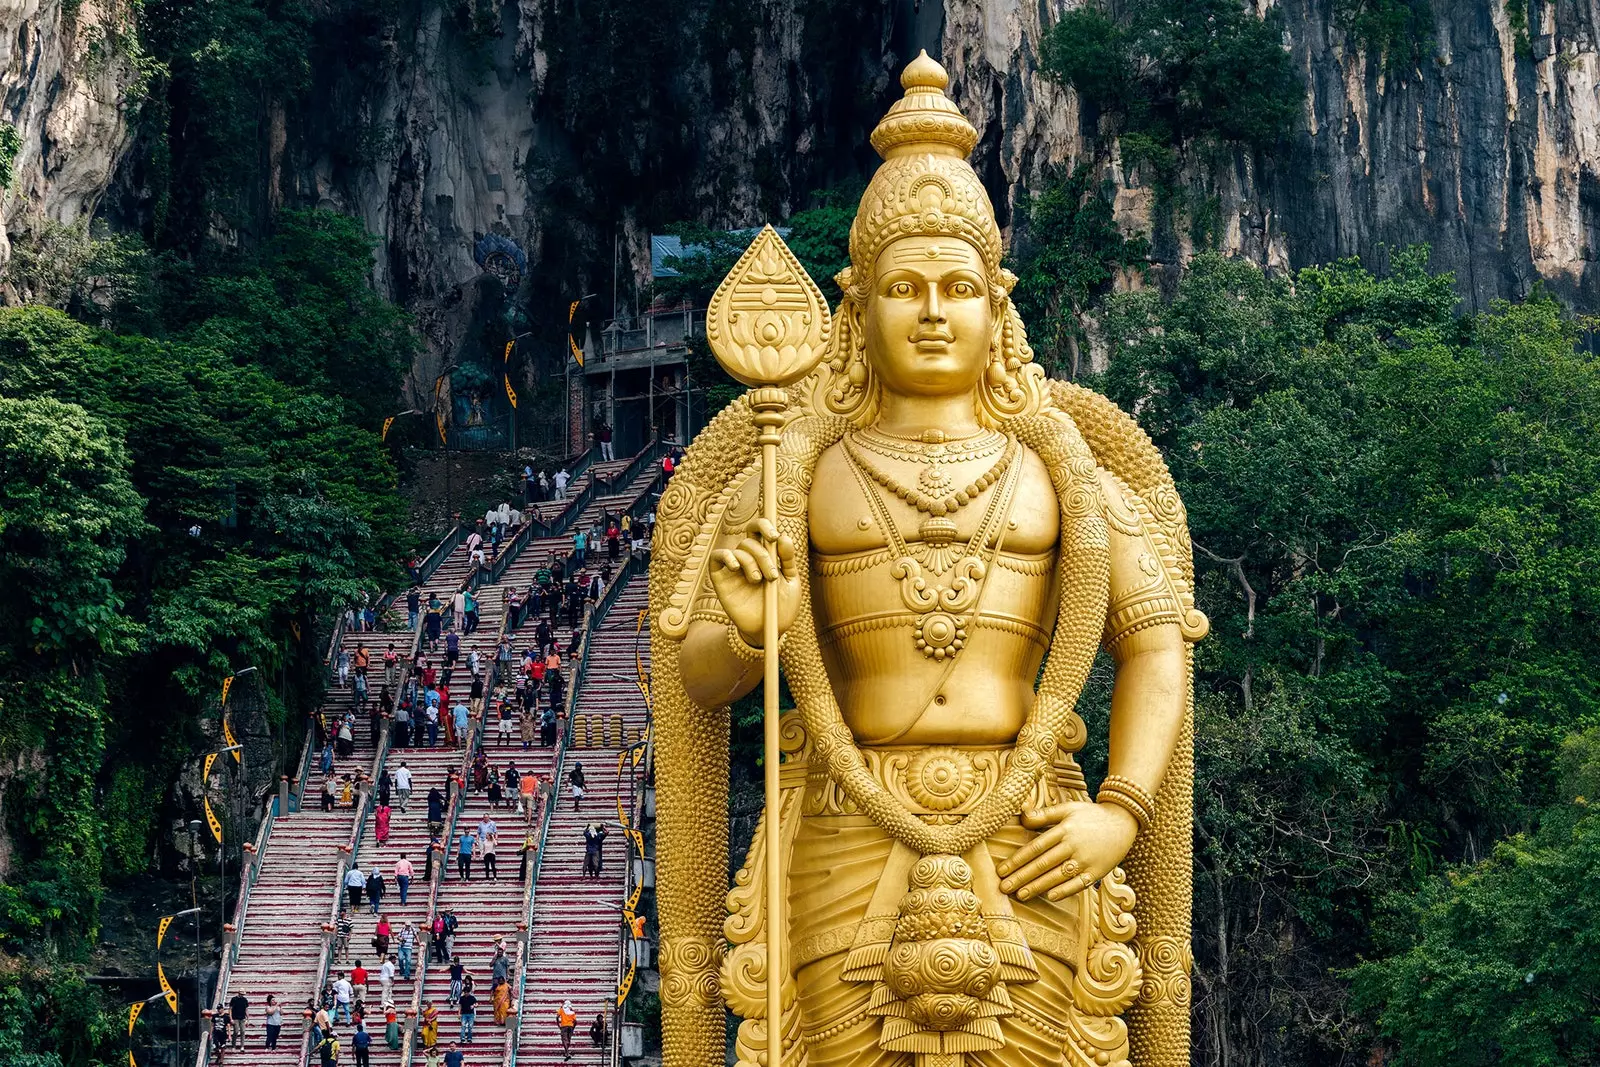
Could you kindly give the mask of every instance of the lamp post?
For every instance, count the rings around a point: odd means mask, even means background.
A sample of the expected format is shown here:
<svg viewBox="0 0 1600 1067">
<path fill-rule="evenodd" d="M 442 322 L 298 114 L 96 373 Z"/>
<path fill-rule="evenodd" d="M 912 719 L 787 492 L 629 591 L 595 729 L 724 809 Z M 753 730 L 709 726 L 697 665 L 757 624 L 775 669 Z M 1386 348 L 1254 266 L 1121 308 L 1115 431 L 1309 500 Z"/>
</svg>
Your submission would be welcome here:
<svg viewBox="0 0 1600 1067">
<path fill-rule="evenodd" d="M 198 837 L 201 826 L 200 819 L 190 819 L 187 825 L 190 840 L 191 880 L 191 909 L 187 909 L 194 916 L 195 944 L 195 997 L 197 1036 L 197 1047 L 203 1039 L 203 1024 L 202 1020 L 203 1000 L 201 969 L 201 948 L 199 918 L 200 909 L 197 901 L 198 845 Z"/>
</svg>

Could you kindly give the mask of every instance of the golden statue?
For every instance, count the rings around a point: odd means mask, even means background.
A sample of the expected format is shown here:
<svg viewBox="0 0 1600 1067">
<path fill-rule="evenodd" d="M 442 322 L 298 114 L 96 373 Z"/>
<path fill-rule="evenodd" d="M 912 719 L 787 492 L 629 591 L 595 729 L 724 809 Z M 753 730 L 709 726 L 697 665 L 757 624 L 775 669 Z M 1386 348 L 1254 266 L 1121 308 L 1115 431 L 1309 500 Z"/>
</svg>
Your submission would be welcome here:
<svg viewBox="0 0 1600 1067">
<path fill-rule="evenodd" d="M 724 365 L 755 389 L 720 413 L 692 445 L 662 497 L 651 571 L 658 801 L 658 884 L 665 1061 L 668 1067 L 706 1067 L 724 1062 L 725 1006 L 743 1019 L 735 1043 L 740 1063 L 814 1067 L 1187 1066 L 1188 1056 L 1193 643 L 1208 630 L 1191 597 L 1192 561 L 1183 509 L 1161 457 L 1131 419 L 1099 395 L 1043 376 L 1024 338 L 991 204 L 967 160 L 977 134 L 944 92 L 947 74 L 924 53 L 901 76 L 905 92 L 871 136 L 883 160 L 854 218 L 841 304 L 833 314 L 775 232 L 765 229 L 722 285 L 708 313 L 708 336 Z M 778 658 L 796 707 L 772 726 L 768 809 L 730 893 L 727 876 L 728 705 L 767 678 L 774 710 Z M 1106 777 L 1092 798 L 1073 754 L 1089 739 L 1074 705 L 1101 646 L 1116 664 Z M 768 948 L 782 981 L 768 990 Z"/>
</svg>

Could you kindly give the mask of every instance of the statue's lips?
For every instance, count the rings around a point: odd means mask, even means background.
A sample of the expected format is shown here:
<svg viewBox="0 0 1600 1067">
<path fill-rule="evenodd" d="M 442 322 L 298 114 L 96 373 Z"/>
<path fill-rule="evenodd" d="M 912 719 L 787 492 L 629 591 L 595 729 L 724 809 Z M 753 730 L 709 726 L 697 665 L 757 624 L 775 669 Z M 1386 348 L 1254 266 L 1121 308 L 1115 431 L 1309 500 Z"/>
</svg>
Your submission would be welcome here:
<svg viewBox="0 0 1600 1067">
<path fill-rule="evenodd" d="M 934 354 L 944 353 L 954 341 L 953 337 L 946 335 L 918 335 L 910 339 L 919 351 Z"/>
</svg>

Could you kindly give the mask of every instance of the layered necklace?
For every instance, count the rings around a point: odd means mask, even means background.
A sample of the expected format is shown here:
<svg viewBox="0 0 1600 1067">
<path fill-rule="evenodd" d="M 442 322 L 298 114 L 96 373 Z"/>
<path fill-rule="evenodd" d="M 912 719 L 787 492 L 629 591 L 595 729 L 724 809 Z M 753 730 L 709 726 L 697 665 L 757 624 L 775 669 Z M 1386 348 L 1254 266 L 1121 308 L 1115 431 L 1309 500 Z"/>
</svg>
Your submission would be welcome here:
<svg viewBox="0 0 1600 1067">
<path fill-rule="evenodd" d="M 864 494 L 885 531 L 895 560 L 890 572 L 898 581 L 903 604 L 917 616 L 913 640 L 926 657 L 938 660 L 952 658 L 965 646 L 968 622 L 980 599 L 983 579 L 998 547 L 998 537 L 1011 510 L 1020 465 L 1014 463 L 1021 447 L 1013 436 L 993 432 L 951 443 L 941 431 L 930 430 L 918 442 L 857 431 L 843 439 L 844 450 Z M 1004 449 L 1001 455 L 987 471 L 961 488 L 939 496 L 901 484 L 867 460 L 859 446 L 902 460 L 924 463 L 944 477 L 944 490 L 952 483 L 938 465 L 986 457 Z M 873 483 L 892 493 L 926 516 L 920 525 L 921 553 L 911 551 Z M 959 550 L 953 547 L 957 527 L 949 516 L 966 507 L 1002 478 L 1004 486 L 991 497 L 975 533 Z M 922 484 L 928 486 L 926 469 Z"/>
</svg>

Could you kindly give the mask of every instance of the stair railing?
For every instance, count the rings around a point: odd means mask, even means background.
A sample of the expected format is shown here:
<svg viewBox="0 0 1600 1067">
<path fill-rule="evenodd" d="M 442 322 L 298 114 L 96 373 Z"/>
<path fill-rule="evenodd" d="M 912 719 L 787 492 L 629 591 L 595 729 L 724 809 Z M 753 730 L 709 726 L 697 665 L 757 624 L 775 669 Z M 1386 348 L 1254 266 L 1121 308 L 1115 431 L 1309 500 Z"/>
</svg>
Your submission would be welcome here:
<svg viewBox="0 0 1600 1067">
<path fill-rule="evenodd" d="M 560 799 L 560 785 L 565 773 L 565 762 L 573 740 L 575 716 L 580 691 L 587 674 L 592 637 L 630 579 L 646 568 L 640 559 L 631 556 L 618 571 L 595 607 L 584 621 L 579 650 L 573 668 L 573 681 L 566 693 L 565 726 L 559 735 L 554 761 L 554 788 L 542 814 L 537 853 L 525 893 L 524 922 L 530 935 L 513 1007 L 517 1018 L 517 1025 L 508 1036 L 504 1061 L 505 1067 L 515 1067 L 520 1046 L 521 1021 L 526 1007 L 527 976 L 533 957 L 532 933 L 537 886 L 553 814 Z"/>
<path fill-rule="evenodd" d="M 341 848 L 341 857 L 336 875 L 333 898 L 318 961 L 312 996 L 319 998 L 331 967 L 334 938 L 330 930 L 337 921 L 344 892 L 344 880 L 358 854 L 367 818 L 375 807 L 376 785 L 392 741 L 392 710 L 385 713 L 388 720 L 383 728 L 352 819 L 352 829 L 346 845 Z M 413 668 L 422 633 L 422 618 L 419 612 L 418 625 L 412 632 L 406 660 L 397 677 L 397 688 L 391 697 L 397 702 L 405 690 Z M 300 1064 L 306 1067 L 311 1053 L 308 1030 L 301 1040 Z"/>
<path fill-rule="evenodd" d="M 486 709 L 499 679 L 499 661 L 495 656 L 486 672 L 486 685 L 476 713 L 471 720 L 459 769 L 452 777 L 456 784 L 455 796 L 451 800 L 437 863 L 429 889 L 425 923 L 429 924 L 437 913 L 439 892 L 444 882 L 459 817 L 465 806 L 472 759 L 482 734 Z M 406 1013 L 406 1023 L 402 1028 L 401 1067 L 410 1067 L 414 1059 L 420 1028 L 420 1006 L 429 962 L 432 958 L 432 932 L 428 924 L 426 943 L 418 963 L 411 1001 Z M 506 633 L 507 615 L 503 610 L 496 648 Z"/>
</svg>

